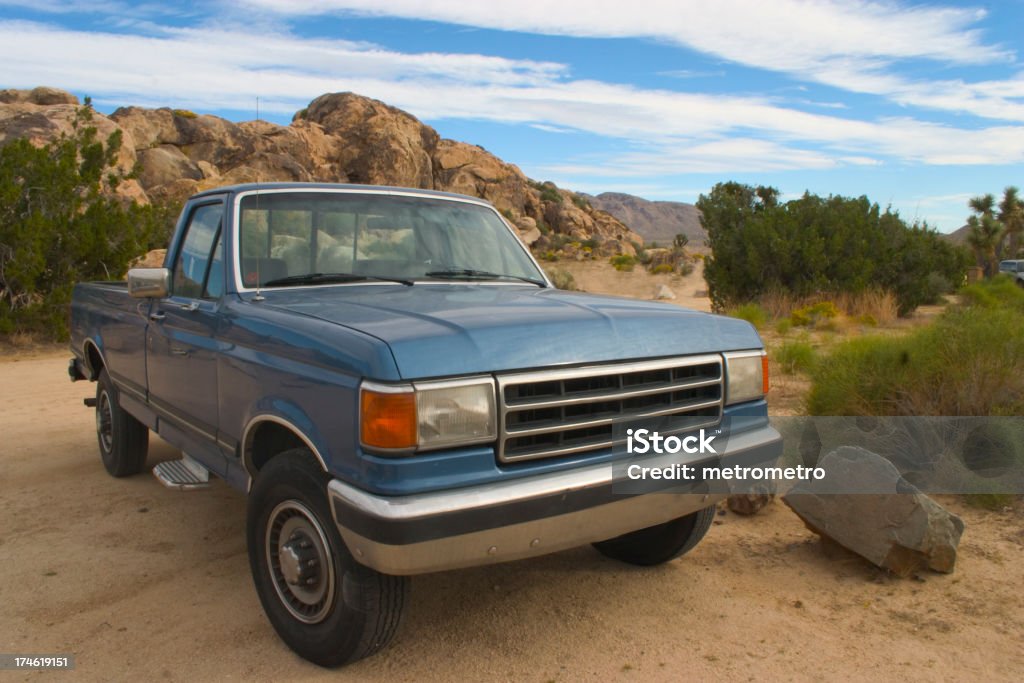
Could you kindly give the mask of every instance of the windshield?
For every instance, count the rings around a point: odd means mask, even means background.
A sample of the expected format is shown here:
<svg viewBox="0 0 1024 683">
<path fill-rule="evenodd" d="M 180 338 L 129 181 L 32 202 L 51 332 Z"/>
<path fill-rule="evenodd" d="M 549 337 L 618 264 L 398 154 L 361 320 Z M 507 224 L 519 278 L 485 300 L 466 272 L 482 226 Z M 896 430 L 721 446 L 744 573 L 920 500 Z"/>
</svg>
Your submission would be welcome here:
<svg viewBox="0 0 1024 683">
<path fill-rule="evenodd" d="M 332 281 L 324 276 L 337 276 L 337 281 L 380 278 L 404 280 L 427 279 L 489 280 L 514 279 L 542 282 L 543 277 L 521 244 L 492 209 L 479 205 L 442 199 L 335 192 L 288 192 L 249 194 L 241 198 L 239 237 L 243 286 L 247 287 L 313 283 Z"/>
</svg>

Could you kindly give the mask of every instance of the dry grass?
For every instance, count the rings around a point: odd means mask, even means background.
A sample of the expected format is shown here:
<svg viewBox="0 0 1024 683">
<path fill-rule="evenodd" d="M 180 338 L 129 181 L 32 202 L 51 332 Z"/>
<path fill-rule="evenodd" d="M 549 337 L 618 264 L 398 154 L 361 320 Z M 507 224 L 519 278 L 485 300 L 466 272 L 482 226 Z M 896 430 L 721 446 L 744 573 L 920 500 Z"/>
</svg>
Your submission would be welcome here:
<svg viewBox="0 0 1024 683">
<path fill-rule="evenodd" d="M 774 319 L 788 318 L 794 311 L 830 301 L 847 317 L 859 321 L 871 321 L 875 325 L 889 325 L 897 319 L 897 303 L 895 295 L 885 290 L 873 289 L 858 293 L 824 293 L 803 297 L 798 297 L 786 292 L 779 291 L 769 292 L 761 296 L 757 303 Z"/>
</svg>

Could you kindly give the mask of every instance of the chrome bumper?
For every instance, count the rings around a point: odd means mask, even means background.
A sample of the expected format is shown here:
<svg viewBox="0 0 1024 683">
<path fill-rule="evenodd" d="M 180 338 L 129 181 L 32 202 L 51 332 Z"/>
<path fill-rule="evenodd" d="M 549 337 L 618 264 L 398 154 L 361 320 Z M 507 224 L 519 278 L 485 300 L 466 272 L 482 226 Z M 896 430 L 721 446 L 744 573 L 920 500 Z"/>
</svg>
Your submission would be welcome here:
<svg viewBox="0 0 1024 683">
<path fill-rule="evenodd" d="M 410 575 L 522 559 L 608 539 L 693 513 L 722 499 L 726 493 L 711 493 L 704 482 L 695 482 L 682 492 L 625 495 L 612 490 L 617 481 L 611 464 L 605 464 L 499 483 L 399 497 L 374 495 L 335 479 L 327 486 L 333 515 L 343 540 L 359 562 L 386 574 Z M 726 461 L 764 462 L 778 458 L 782 449 L 781 437 L 775 429 L 768 426 L 732 436 L 721 459 Z M 644 464 L 654 466 L 682 463 L 678 456 L 664 456 L 664 462 L 649 461 Z"/>
</svg>

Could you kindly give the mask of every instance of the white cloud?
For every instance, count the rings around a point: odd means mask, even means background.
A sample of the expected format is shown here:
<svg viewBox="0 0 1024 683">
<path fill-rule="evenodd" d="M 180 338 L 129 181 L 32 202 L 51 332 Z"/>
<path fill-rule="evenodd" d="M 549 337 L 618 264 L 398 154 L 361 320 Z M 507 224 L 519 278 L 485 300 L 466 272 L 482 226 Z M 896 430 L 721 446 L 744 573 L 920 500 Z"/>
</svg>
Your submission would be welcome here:
<svg viewBox="0 0 1024 683">
<path fill-rule="evenodd" d="M 1014 51 L 985 42 L 975 25 L 986 16 L 984 10 L 958 7 L 931 7 L 862 0 L 772 0 L 716 0 L 650 0 L 626 3 L 616 0 L 563 1 L 519 0 L 514 3 L 474 3 L 456 0 L 247 0 L 249 5 L 285 15 L 323 14 L 337 12 L 431 20 L 491 29 L 580 37 L 643 37 L 674 44 L 746 66 L 771 70 L 849 91 L 884 96 L 900 104 L 966 113 L 987 118 L 1024 121 L 1024 105 L 1020 88 L 1021 78 L 972 84 L 953 80 L 910 80 L 891 73 L 891 66 L 900 60 L 923 59 L 946 65 L 970 65 L 1014 62 Z M 665 70 L 661 74 L 692 78 L 698 72 Z"/>
</svg>

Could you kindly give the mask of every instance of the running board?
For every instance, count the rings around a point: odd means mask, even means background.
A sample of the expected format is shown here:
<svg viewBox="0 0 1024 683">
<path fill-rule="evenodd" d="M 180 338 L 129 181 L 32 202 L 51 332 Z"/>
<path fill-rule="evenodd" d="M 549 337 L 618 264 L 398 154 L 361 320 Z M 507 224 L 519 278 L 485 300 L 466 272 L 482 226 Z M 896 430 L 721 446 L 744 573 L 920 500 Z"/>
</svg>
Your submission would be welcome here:
<svg viewBox="0 0 1024 683">
<path fill-rule="evenodd" d="M 184 453 L 182 459 L 178 460 L 161 462 L 153 468 L 153 474 L 163 485 L 169 488 L 183 490 L 188 490 L 208 487 L 210 483 L 210 475 L 208 470 L 188 455 Z"/>
</svg>

